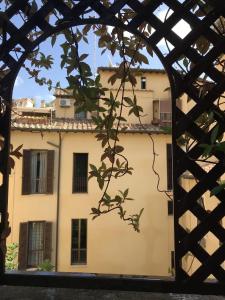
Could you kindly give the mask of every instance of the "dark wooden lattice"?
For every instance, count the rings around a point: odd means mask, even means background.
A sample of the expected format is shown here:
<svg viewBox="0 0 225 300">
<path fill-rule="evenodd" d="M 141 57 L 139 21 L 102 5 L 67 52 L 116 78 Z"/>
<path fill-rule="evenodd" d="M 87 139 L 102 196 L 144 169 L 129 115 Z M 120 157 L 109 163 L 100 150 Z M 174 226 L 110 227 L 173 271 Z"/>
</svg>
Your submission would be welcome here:
<svg viewBox="0 0 225 300">
<path fill-rule="evenodd" d="M 1 15 L 2 37 L 0 48 L 0 64 L 1 72 L 0 87 L 1 105 L 0 132 L 1 136 L 0 171 L 3 176 L 3 184 L 0 188 L 0 203 L 1 221 L 0 232 L 4 242 L 4 230 L 7 224 L 8 155 L 9 151 L 10 123 L 10 106 L 14 81 L 20 69 L 28 54 L 43 41 L 54 33 L 67 27 L 84 24 L 93 24 L 98 23 L 120 27 L 140 36 L 151 45 L 163 64 L 169 76 L 172 91 L 173 109 L 173 152 L 174 160 L 173 164 L 175 215 L 175 247 L 176 269 L 176 281 L 188 286 L 192 286 L 204 282 L 211 274 L 221 283 L 225 283 L 225 271 L 221 264 L 225 262 L 225 229 L 220 222 L 225 216 L 225 190 L 217 194 L 218 203 L 211 212 L 207 211 L 199 201 L 204 194 L 219 185 L 218 181 L 225 171 L 225 164 L 224 153 L 218 151 L 213 154 L 217 163 L 208 171 L 195 161 L 200 158 L 204 150 L 199 144 L 210 144 L 213 127 L 206 131 L 196 122 L 204 113 L 215 112 L 213 116 L 215 122 L 213 126 L 219 125 L 220 134 L 224 133 L 225 119 L 223 111 L 216 103 L 224 92 L 225 86 L 225 78 L 222 70 L 215 67 L 215 61 L 225 53 L 225 37 L 216 30 L 214 24 L 221 18 L 225 17 L 225 4 L 223 0 L 210 0 L 211 7 L 204 16 L 198 17 L 192 12 L 197 0 L 153 0 L 144 5 L 142 0 L 116 0 L 108 7 L 104 6 L 101 0 L 90 0 L 74 1 L 73 7 L 69 7 L 61 0 L 49 0 L 42 4 L 34 14 L 31 13 L 32 8 L 28 9 L 28 0 L 20 0 L 11 5 L 6 12 L 7 19 Z M 200 242 L 209 231 L 221 242 L 215 252 L 210 254 L 201 246 Z M 182 268 L 182 261 L 189 252 L 200 262 L 198 267 L 191 275 Z M 180 220 L 187 211 L 191 213 L 199 220 L 197 225 L 191 232 L 181 226 Z M 180 38 L 172 28 L 182 20 L 189 24 L 192 29 L 184 38 Z M 125 4 L 134 11 L 133 17 L 125 25 L 116 17 Z M 196 180 L 196 184 L 188 191 L 182 187 L 181 176 L 188 171 Z M 176 106 L 177 100 L 185 95 L 192 99 L 193 105 L 188 111 L 183 111 Z M 173 12 L 163 23 L 154 12 L 163 4 L 170 8 Z M 28 15 L 28 20 L 24 22 L 20 28 L 16 27 L 12 18 L 21 11 Z M 138 28 L 144 22 L 149 23 L 154 30 L 149 38 L 145 38 Z M 203 38 L 210 44 L 208 51 L 202 55 L 196 48 L 196 43 Z M 192 137 L 193 145 L 185 150 L 179 143 L 180 138 L 187 134 Z M 197 83 L 204 76 L 210 83 L 210 88 L 204 94 Z M 46 16 L 55 9 L 60 15 L 61 22 L 55 23 Z M 192 62 L 192 67 L 184 70 L 179 63 L 182 58 L 186 58 Z M 158 43 L 164 38 L 170 46 L 163 53 Z M 29 34 L 38 27 L 42 32 L 35 39 L 31 39 Z M 3 264 L 4 252 L 2 247 L 0 254 L 1 273 L 3 271 Z M 21 48 L 24 52 L 17 56 L 13 53 L 16 47 Z M 91 19 L 86 10 L 96 11 L 96 17 Z"/>
</svg>

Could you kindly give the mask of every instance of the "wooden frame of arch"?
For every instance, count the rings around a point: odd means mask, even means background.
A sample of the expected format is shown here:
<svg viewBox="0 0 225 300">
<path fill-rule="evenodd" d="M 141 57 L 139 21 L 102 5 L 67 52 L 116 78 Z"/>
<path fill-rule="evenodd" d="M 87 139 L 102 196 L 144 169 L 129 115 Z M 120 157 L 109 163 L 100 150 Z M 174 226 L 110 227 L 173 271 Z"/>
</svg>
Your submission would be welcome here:
<svg viewBox="0 0 225 300">
<path fill-rule="evenodd" d="M 0 21 L 2 25 L 2 42 L 0 46 L 0 66 L 2 73 L 0 81 L 0 94 L 1 98 L 0 117 L 0 134 L 3 141 L 0 151 L 0 171 L 3 176 L 3 183 L 0 187 L 0 211 L 1 215 L 0 228 L 1 243 L 0 256 L 0 279 L 2 284 L 42 286 L 57 286 L 81 288 L 113 289 L 142 291 L 179 292 L 214 294 L 225 294 L 225 271 L 222 265 L 225 260 L 225 229 L 220 222 L 225 216 L 225 191 L 221 190 L 216 196 L 219 204 L 209 213 L 198 201 L 206 191 L 210 191 L 218 186 L 218 180 L 225 172 L 224 153 L 214 153 L 218 162 L 208 172 L 194 161 L 202 155 L 203 149 L 198 145 L 209 143 L 213 128 L 206 132 L 200 127 L 196 121 L 203 113 L 212 110 L 218 112 L 213 116 L 222 134 L 225 128 L 225 119 L 224 112 L 215 105 L 215 101 L 225 92 L 225 79 L 223 71 L 215 67 L 214 63 L 225 51 L 225 37 L 214 30 L 213 25 L 218 19 L 225 16 L 225 3 L 220 0 L 210 0 L 210 9 L 203 18 L 197 17 L 192 10 L 197 0 L 154 0 L 144 3 L 139 0 L 114 0 L 109 8 L 104 6 L 102 0 L 86 0 L 74 1 L 74 5 L 70 8 L 61 0 L 48 0 L 18 28 L 13 24 L 12 17 L 20 11 L 28 12 L 29 0 L 21 0 L 13 2 L 6 12 L 7 19 L 0 14 Z M 46 274 L 4 273 L 4 256 L 5 238 L 7 234 L 8 161 L 10 140 L 10 107 L 14 83 L 17 75 L 28 54 L 43 41 L 57 31 L 69 27 L 90 23 L 97 23 L 120 27 L 140 36 L 149 43 L 163 64 L 168 74 L 171 86 L 173 115 L 173 158 L 174 206 L 175 249 L 175 267 L 176 275 L 174 281 L 163 278 L 156 280 L 140 278 L 120 278 L 81 276 L 69 274 Z M 214 253 L 210 254 L 202 248 L 199 242 L 209 231 L 220 241 L 220 245 Z M 190 252 L 199 262 L 199 266 L 192 274 L 188 274 L 182 267 L 182 259 Z M 190 212 L 200 221 L 194 229 L 190 232 L 181 226 L 180 220 L 186 212 Z M 190 191 L 186 191 L 180 184 L 180 176 L 187 171 L 191 173 L 196 180 L 196 184 Z M 206 74 L 211 80 L 211 89 L 202 96 L 195 84 L 202 74 Z M 182 20 L 189 24 L 192 28 L 191 32 L 182 39 L 174 32 L 173 27 Z M 117 18 L 117 14 L 127 4 L 134 12 L 134 17 L 125 25 Z M 162 4 L 168 6 L 173 12 L 171 16 L 162 23 L 153 12 Z M 177 141 L 184 133 L 189 133 L 195 140 L 195 145 L 185 152 Z M 184 94 L 191 98 L 194 103 L 193 107 L 187 112 L 182 111 L 176 104 L 178 99 Z M 202 56 L 193 45 L 203 36 L 210 44 L 209 51 Z M 148 39 L 139 32 L 139 26 L 144 22 L 149 23 L 155 30 Z M 184 57 L 192 62 L 192 68 L 184 72 L 176 68 L 176 64 Z M 62 22 L 53 25 L 46 17 L 53 9 L 57 10 L 61 17 Z M 165 38 L 172 46 L 163 54 L 159 47 L 159 42 Z M 43 33 L 31 41 L 28 34 L 38 26 Z M 13 56 L 12 51 L 16 46 L 25 50 L 20 57 Z M 89 9 L 96 12 L 96 18 L 86 18 L 85 13 Z M 215 281 L 206 281 L 210 275 L 214 276 Z"/>
</svg>

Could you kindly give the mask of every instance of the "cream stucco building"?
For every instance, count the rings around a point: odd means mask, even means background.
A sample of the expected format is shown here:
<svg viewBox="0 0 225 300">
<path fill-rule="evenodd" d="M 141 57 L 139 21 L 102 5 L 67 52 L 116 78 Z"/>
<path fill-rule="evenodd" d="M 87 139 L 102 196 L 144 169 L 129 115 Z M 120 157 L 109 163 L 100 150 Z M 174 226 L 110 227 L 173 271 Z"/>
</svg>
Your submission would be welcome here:
<svg viewBox="0 0 225 300">
<path fill-rule="evenodd" d="M 120 219 L 116 211 L 92 220 L 91 208 L 95 207 L 102 194 L 95 180 L 88 181 L 89 163 L 99 165 L 102 149 L 100 143 L 95 140 L 95 131 L 90 114 L 75 114 L 74 100 L 65 93 L 59 90 L 55 94 L 56 98 L 54 108 L 20 108 L 19 114 L 13 115 L 11 138 L 14 148 L 22 144 L 23 157 L 15 162 L 15 166 L 10 175 L 9 202 L 9 210 L 10 224 L 12 230 L 7 243 L 19 242 L 19 269 L 25 269 L 36 268 L 43 260 L 50 259 L 57 271 L 137 275 L 170 275 L 174 265 L 173 252 L 173 213 L 172 202 L 164 194 L 157 191 L 157 178 L 152 170 L 153 154 L 153 145 L 147 133 L 151 133 L 154 140 L 155 152 L 157 153 L 155 167 L 160 175 L 160 189 L 169 191 L 172 196 L 171 171 L 171 135 L 161 129 L 161 125 L 170 125 L 171 119 L 171 104 L 169 90 L 169 83 L 166 73 L 162 70 L 153 70 L 143 69 L 136 76 L 137 83 L 135 89 L 139 105 L 144 108 L 143 127 L 139 125 L 135 116 L 131 115 L 127 117 L 126 131 L 120 133 L 120 143 L 124 146 L 126 155 L 134 169 L 133 176 L 127 175 L 111 183 L 110 192 L 129 188 L 129 195 L 136 200 L 125 205 L 129 215 L 133 214 L 144 208 L 140 224 L 140 233 L 135 232 L 132 228 Z M 118 87 L 116 82 L 112 87 L 107 81 L 114 72 L 113 68 L 101 67 L 99 71 L 102 84 L 115 93 Z M 132 95 L 132 87 L 126 86 L 126 96 Z"/>
</svg>

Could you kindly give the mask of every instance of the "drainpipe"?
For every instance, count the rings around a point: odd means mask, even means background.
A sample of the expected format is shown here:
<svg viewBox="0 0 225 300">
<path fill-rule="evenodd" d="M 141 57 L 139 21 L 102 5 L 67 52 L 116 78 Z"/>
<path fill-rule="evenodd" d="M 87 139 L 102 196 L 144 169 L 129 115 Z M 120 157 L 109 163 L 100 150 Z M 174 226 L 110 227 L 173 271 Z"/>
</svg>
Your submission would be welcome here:
<svg viewBox="0 0 225 300">
<path fill-rule="evenodd" d="M 58 132 L 59 140 L 59 144 L 57 145 L 53 143 L 49 142 L 46 142 L 56 148 L 58 148 L 58 163 L 57 182 L 57 193 L 56 212 L 56 226 L 55 243 L 55 272 L 59 271 L 58 270 L 58 242 L 59 224 L 59 220 L 60 202 L 60 191 L 61 173 L 61 157 L 62 141 L 61 132 Z"/>
</svg>

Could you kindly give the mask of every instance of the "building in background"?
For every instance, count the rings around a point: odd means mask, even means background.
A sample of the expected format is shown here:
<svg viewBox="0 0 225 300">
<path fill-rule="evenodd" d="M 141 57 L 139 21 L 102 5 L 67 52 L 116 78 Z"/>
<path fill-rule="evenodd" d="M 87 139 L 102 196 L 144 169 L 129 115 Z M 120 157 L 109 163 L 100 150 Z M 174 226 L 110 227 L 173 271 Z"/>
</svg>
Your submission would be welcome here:
<svg viewBox="0 0 225 300">
<path fill-rule="evenodd" d="M 13 107 L 18 108 L 34 108 L 35 100 L 30 98 L 21 98 L 19 99 L 13 100 Z"/>
<path fill-rule="evenodd" d="M 157 178 L 152 170 L 153 156 L 153 146 L 148 134 L 152 135 L 157 156 L 155 166 L 160 175 L 160 189 L 169 191 L 172 196 L 171 145 L 171 135 L 162 130 L 162 126 L 171 126 L 171 102 L 169 90 L 169 82 L 165 71 L 142 69 L 136 76 L 137 83 L 135 89 L 138 103 L 144 110 L 142 121 L 144 127 L 140 126 L 136 117 L 132 115 L 128 116 L 128 110 L 123 111 L 127 118 L 127 124 L 121 124 L 120 130 L 126 125 L 127 130 L 120 133 L 120 142 L 125 148 L 125 153 L 134 171 L 132 176 L 127 175 L 116 181 L 112 181 L 109 192 L 128 189 L 130 196 L 136 200 L 126 204 L 126 209 L 129 214 L 133 214 L 144 208 L 140 226 L 141 233 L 136 232 L 120 219 L 116 211 L 92 220 L 91 208 L 95 207 L 102 194 L 95 180 L 88 181 L 89 164 L 99 165 L 102 151 L 100 143 L 96 141 L 94 125 L 91 120 L 91 114 L 75 113 L 74 100 L 68 93 L 56 89 L 54 107 L 28 108 L 16 108 L 18 112 L 13 114 L 11 140 L 15 148 L 23 143 L 23 158 L 16 161 L 15 168 L 11 171 L 9 191 L 9 211 L 11 230 L 8 243 L 19 242 L 19 268 L 26 270 L 35 268 L 49 258 L 57 271 L 136 275 L 170 275 L 173 268 L 173 203 L 164 194 L 157 191 Z M 101 83 L 115 93 L 119 87 L 117 81 L 112 87 L 107 80 L 116 70 L 110 67 L 100 67 Z M 132 96 L 132 88 L 127 84 L 125 96 Z"/>
</svg>

